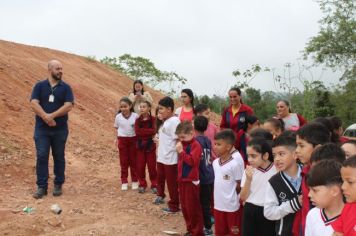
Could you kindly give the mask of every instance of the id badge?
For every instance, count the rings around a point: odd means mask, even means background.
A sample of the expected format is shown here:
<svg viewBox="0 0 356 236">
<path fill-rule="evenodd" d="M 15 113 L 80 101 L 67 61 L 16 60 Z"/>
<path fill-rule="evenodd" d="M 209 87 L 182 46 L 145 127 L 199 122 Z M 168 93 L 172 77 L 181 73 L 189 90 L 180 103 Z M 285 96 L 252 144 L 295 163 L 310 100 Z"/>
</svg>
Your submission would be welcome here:
<svg viewBox="0 0 356 236">
<path fill-rule="evenodd" d="M 52 102 L 50 103 L 54 102 L 54 95 L 52 93 L 49 97 L 49 102 Z"/>
</svg>

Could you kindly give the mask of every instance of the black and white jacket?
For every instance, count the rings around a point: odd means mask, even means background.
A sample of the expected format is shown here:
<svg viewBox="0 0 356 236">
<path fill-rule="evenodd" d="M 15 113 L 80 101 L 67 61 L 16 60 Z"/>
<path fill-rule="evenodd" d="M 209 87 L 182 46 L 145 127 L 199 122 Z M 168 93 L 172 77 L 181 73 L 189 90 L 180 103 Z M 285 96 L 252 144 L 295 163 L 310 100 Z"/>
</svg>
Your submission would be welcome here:
<svg viewBox="0 0 356 236">
<path fill-rule="evenodd" d="M 291 236 L 292 234 L 293 224 L 295 215 L 302 207 L 298 200 L 298 195 L 301 195 L 301 186 L 297 191 L 282 171 L 271 177 L 267 185 L 264 207 L 264 215 L 267 219 L 276 221 L 276 232 L 278 236 Z"/>
</svg>

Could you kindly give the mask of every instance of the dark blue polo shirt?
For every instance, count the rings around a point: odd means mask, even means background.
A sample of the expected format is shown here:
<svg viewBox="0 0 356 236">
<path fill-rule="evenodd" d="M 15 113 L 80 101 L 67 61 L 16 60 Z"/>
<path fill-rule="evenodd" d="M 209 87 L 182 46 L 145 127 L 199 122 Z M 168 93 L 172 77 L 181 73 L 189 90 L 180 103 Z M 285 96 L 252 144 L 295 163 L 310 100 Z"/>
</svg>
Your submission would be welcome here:
<svg viewBox="0 0 356 236">
<path fill-rule="evenodd" d="M 59 82 L 56 86 L 52 88 L 48 80 L 44 80 L 38 82 L 34 87 L 32 92 L 31 99 L 35 99 L 39 100 L 39 104 L 46 113 L 51 113 L 57 110 L 64 105 L 65 102 L 70 102 L 74 103 L 74 98 L 71 87 L 63 81 L 59 81 Z M 35 129 L 67 129 L 68 127 L 67 123 L 68 119 L 68 115 L 67 114 L 63 116 L 55 118 L 56 123 L 56 127 L 49 127 L 40 117 L 36 115 L 36 122 Z M 53 94 L 54 98 L 53 102 L 49 102 L 51 94 Z"/>
</svg>

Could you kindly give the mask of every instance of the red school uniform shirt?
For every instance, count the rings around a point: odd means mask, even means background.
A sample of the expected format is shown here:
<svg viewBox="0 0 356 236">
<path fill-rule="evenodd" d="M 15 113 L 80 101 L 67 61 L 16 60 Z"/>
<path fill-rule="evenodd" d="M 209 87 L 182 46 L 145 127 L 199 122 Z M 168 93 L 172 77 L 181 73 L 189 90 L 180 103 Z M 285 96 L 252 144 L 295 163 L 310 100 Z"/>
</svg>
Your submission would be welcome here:
<svg viewBox="0 0 356 236">
<path fill-rule="evenodd" d="M 155 144 L 152 139 L 156 132 L 156 126 L 155 117 L 151 116 L 146 120 L 145 121 L 141 115 L 136 121 L 134 126 L 137 139 L 138 148 L 141 149 L 146 149 L 155 148 Z"/>
<path fill-rule="evenodd" d="M 199 181 L 199 167 L 202 151 L 201 146 L 198 141 L 194 138 L 191 141 L 187 142 L 182 142 L 183 146 L 183 150 L 178 156 L 178 180 L 182 182 L 186 182 Z"/>
<path fill-rule="evenodd" d="M 341 214 L 337 220 L 331 223 L 331 225 L 335 232 L 343 233 L 346 236 L 356 236 L 356 203 L 346 203 L 344 207 Z"/>
<path fill-rule="evenodd" d="M 306 183 L 306 177 L 309 172 L 311 167 L 310 165 L 307 165 L 303 167 L 301 175 L 302 175 L 302 181 L 301 185 L 302 189 L 302 204 L 301 219 L 302 235 L 304 235 L 305 228 L 306 222 L 306 218 L 309 211 L 311 209 L 314 207 L 311 203 L 309 197 L 308 198 L 309 190 L 309 189 Z"/>
<path fill-rule="evenodd" d="M 229 128 L 233 130 L 235 132 L 236 136 L 235 148 L 238 149 L 243 158 L 244 158 L 245 162 L 247 162 L 247 157 L 246 150 L 247 142 L 245 133 L 244 129 L 246 125 L 246 117 L 254 114 L 253 109 L 245 104 L 241 104 L 240 108 L 237 113 L 233 116 L 232 107 L 232 105 L 231 105 L 223 110 L 220 126 L 221 129 L 225 129 Z"/>
</svg>

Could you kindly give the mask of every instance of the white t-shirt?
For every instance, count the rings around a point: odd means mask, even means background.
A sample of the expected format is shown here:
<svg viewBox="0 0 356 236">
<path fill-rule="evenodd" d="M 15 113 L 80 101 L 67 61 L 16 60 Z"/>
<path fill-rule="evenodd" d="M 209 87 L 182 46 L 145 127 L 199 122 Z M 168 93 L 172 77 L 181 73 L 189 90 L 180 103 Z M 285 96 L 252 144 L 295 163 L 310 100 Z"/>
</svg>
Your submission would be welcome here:
<svg viewBox="0 0 356 236">
<path fill-rule="evenodd" d="M 214 160 L 213 162 L 214 176 L 215 174 L 214 185 L 214 208 L 217 210 L 227 212 L 234 212 L 238 210 L 240 206 L 239 201 L 239 196 L 236 192 L 237 182 L 241 180 L 244 168 L 243 161 L 239 162 L 239 158 L 234 158 L 232 155 L 230 159 L 223 163 L 220 162 L 220 158 Z"/>
<path fill-rule="evenodd" d="M 177 127 L 180 122 L 179 118 L 174 116 L 173 116 L 168 119 L 164 121 L 164 122 L 159 130 L 159 137 L 158 135 L 159 140 L 157 162 L 168 165 L 178 164 L 178 155 L 176 150 L 177 136 L 175 133 Z"/>
<path fill-rule="evenodd" d="M 114 127 L 117 128 L 117 136 L 120 137 L 133 137 L 135 136 L 135 132 L 134 127 L 136 119 L 139 117 L 137 113 L 132 112 L 129 118 L 126 118 L 120 113 L 116 115 L 115 120 Z"/>
<path fill-rule="evenodd" d="M 332 236 L 332 235 L 334 231 L 331 225 L 332 222 L 336 220 L 338 216 L 331 219 L 328 219 L 323 210 L 316 207 L 315 207 L 308 212 L 306 220 L 305 236 Z"/>
<path fill-rule="evenodd" d="M 255 204 L 254 205 L 263 207 L 266 193 L 266 189 L 268 181 L 271 177 L 277 173 L 277 171 L 273 163 L 271 163 L 266 169 L 260 168 L 255 168 L 253 174 L 251 183 L 250 188 L 250 192 L 248 197 L 245 201 L 253 204 Z M 246 181 L 246 172 L 244 171 L 241 183 L 241 187 L 243 187 Z"/>
</svg>

